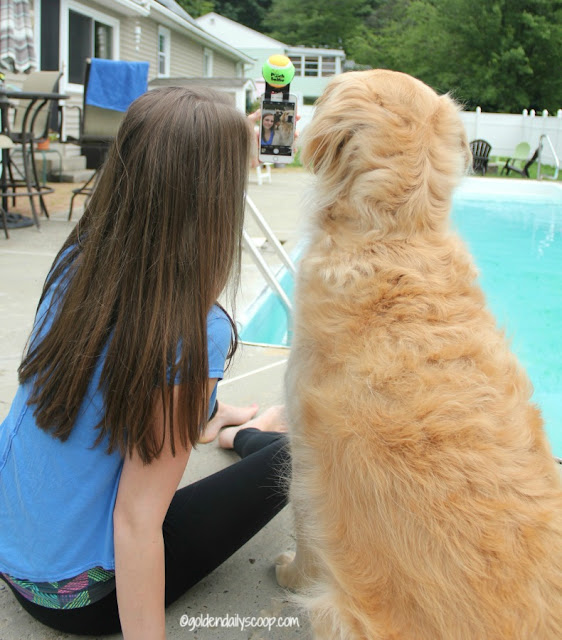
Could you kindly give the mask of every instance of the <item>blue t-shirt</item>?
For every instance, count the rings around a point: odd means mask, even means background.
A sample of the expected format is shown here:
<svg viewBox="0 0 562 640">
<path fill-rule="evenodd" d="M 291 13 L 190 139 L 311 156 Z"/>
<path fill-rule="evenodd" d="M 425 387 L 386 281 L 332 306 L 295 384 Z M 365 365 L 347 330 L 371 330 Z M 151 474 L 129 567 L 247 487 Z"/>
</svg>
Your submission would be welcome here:
<svg viewBox="0 0 562 640">
<path fill-rule="evenodd" d="M 107 438 L 93 448 L 98 432 L 94 428 L 99 422 L 103 412 L 103 397 L 98 385 L 104 360 L 100 357 L 73 429 L 67 441 L 63 442 L 38 427 L 27 401 L 31 392 L 31 383 L 19 387 L 9 413 L 0 427 L 0 572 L 35 582 L 57 581 L 72 577 L 94 567 L 114 570 L 113 513 L 123 462 L 120 452 L 107 453 Z M 222 379 L 231 339 L 231 325 L 223 311 L 214 305 L 209 314 L 207 322 L 209 369 L 209 378 Z M 41 318 L 50 304 L 53 286 L 38 311 L 37 318 Z M 209 413 L 214 406 L 215 394 L 212 395 Z M 49 320 L 42 331 L 48 331 Z"/>
<path fill-rule="evenodd" d="M 268 139 L 265 138 L 262 131 L 262 144 L 269 145 L 273 144 L 272 143 L 275 132 L 272 127 L 272 129 L 269 131 L 269 135 Z"/>
</svg>

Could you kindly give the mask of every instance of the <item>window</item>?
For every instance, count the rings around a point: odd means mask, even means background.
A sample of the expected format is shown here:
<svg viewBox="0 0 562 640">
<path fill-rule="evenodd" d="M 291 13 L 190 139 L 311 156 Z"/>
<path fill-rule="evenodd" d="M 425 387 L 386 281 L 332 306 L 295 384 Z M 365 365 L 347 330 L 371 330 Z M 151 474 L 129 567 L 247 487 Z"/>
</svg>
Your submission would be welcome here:
<svg viewBox="0 0 562 640">
<path fill-rule="evenodd" d="M 302 60 L 301 56 L 289 56 L 289 58 L 293 64 L 295 68 L 295 76 L 302 76 Z"/>
<path fill-rule="evenodd" d="M 170 42 L 171 38 L 169 29 L 159 26 L 158 29 L 158 77 L 170 77 Z"/>
<path fill-rule="evenodd" d="M 306 56 L 305 58 L 304 75 L 308 77 L 317 77 L 319 68 L 319 60 L 318 56 Z"/>
<path fill-rule="evenodd" d="M 336 72 L 336 60 L 335 56 L 330 56 L 326 57 L 321 57 L 321 73 L 322 77 L 333 76 Z"/>
<path fill-rule="evenodd" d="M 94 57 L 108 59 L 118 58 L 118 49 L 119 25 L 118 21 L 99 12 L 74 2 L 69 2 L 67 18 L 68 46 L 67 53 L 68 67 L 68 82 L 73 84 L 82 85 L 84 80 L 85 64 L 87 58 Z"/>
<path fill-rule="evenodd" d="M 206 48 L 204 49 L 203 72 L 203 77 L 213 77 L 213 50 Z"/>
<path fill-rule="evenodd" d="M 299 55 L 293 55 L 289 57 L 295 68 L 295 77 L 326 77 L 335 75 L 337 68 L 337 60 L 335 56 Z"/>
</svg>

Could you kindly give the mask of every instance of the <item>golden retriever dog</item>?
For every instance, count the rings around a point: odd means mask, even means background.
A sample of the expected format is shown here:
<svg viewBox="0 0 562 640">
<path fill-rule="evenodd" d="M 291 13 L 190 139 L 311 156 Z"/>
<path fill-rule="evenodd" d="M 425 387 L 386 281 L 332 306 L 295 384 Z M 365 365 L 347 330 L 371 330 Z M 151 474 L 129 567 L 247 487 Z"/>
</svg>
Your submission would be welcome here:
<svg viewBox="0 0 562 640">
<path fill-rule="evenodd" d="M 533 387 L 487 308 L 469 252 L 449 226 L 452 192 L 472 162 L 457 104 L 447 95 L 440 96 L 421 82 L 402 73 L 376 70 L 342 74 L 330 83 L 303 138 L 303 159 L 316 175 L 310 237 L 298 274 L 293 344 L 286 379 L 293 462 L 291 497 L 296 520 L 297 551 L 279 556 L 276 569 L 279 584 L 300 591 L 316 638 L 331 640 L 558 640 L 562 637 L 562 487 L 558 469 L 545 437 L 540 410 L 530 402 Z"/>
<path fill-rule="evenodd" d="M 294 126 L 290 120 L 290 116 L 294 116 L 294 111 L 284 111 L 275 125 L 275 131 L 272 143 L 273 145 L 284 146 L 290 146 L 293 144 L 294 132 Z"/>
</svg>

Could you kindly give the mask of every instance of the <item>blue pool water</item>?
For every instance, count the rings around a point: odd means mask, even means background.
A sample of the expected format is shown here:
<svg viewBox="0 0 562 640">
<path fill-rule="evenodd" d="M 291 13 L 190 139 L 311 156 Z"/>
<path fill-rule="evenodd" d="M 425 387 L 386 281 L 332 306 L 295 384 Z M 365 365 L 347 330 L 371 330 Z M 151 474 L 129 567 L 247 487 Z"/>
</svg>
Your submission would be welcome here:
<svg viewBox="0 0 562 640">
<path fill-rule="evenodd" d="M 480 271 L 480 281 L 491 309 L 511 340 L 513 349 L 527 370 L 535 388 L 534 399 L 542 409 L 550 441 L 555 455 L 562 457 L 562 189 L 557 184 L 472 178 L 465 181 L 454 198 L 453 224 L 467 243 Z M 288 345 L 287 314 L 275 295 L 268 294 L 260 297 L 251 308 L 241 333 L 242 341 L 278 345 Z M 287 274 L 281 274 L 281 282 L 290 298 L 293 288 L 292 278 Z"/>
</svg>

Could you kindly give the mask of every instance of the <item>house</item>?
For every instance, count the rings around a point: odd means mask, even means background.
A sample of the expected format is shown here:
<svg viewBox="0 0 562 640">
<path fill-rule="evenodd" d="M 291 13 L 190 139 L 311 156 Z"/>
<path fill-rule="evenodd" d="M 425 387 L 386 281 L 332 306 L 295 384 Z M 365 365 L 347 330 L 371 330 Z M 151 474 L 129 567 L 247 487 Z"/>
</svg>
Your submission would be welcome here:
<svg viewBox="0 0 562 640">
<path fill-rule="evenodd" d="M 195 22 L 212 35 L 253 58 L 253 65 L 246 70 L 246 75 L 255 81 L 259 89 L 264 87 L 261 69 L 263 64 L 270 55 L 282 53 L 291 59 L 295 67 L 295 77 L 291 84 L 291 92 L 301 97 L 305 105 L 310 105 L 321 95 L 330 78 L 342 72 L 345 55 L 344 50 L 290 46 L 218 14 L 212 12 L 196 19 Z"/>
<path fill-rule="evenodd" d="M 78 111 L 69 107 L 82 104 L 85 61 L 90 57 L 149 62 L 149 80 L 167 78 L 222 78 L 219 89 L 231 93 L 235 102 L 243 109 L 248 99 L 253 97 L 255 90 L 251 82 L 243 82 L 246 65 L 254 63 L 252 58 L 205 31 L 173 0 L 29 0 L 33 11 L 34 38 L 39 70 L 63 70 L 59 90 L 69 96 L 64 105 L 64 135 L 78 136 Z M 7 74 L 6 83 L 17 86 L 23 82 L 24 76 Z"/>
<path fill-rule="evenodd" d="M 79 138 L 79 108 L 83 102 L 83 83 L 86 59 L 92 57 L 121 60 L 149 62 L 149 88 L 162 84 L 186 84 L 186 78 L 196 83 L 211 86 L 230 95 L 234 104 L 242 110 L 255 99 L 257 92 L 253 82 L 244 77 L 246 66 L 253 66 L 253 58 L 202 29 L 181 6 L 173 0 L 28 0 L 32 12 L 35 49 L 38 70 L 61 70 L 63 74 L 59 86 L 59 91 L 69 96 L 62 104 L 63 111 L 61 138 L 65 140 Z M 60 161 L 43 153 L 42 163 L 48 163 L 52 178 L 69 181 L 83 181 L 90 175 L 84 169 L 86 165 L 91 168 L 98 166 L 101 159 L 99 150 L 66 144 L 56 146 Z M 20 88 L 26 75 L 6 73 L 6 85 Z M 57 128 L 56 118 L 52 128 Z"/>
</svg>

